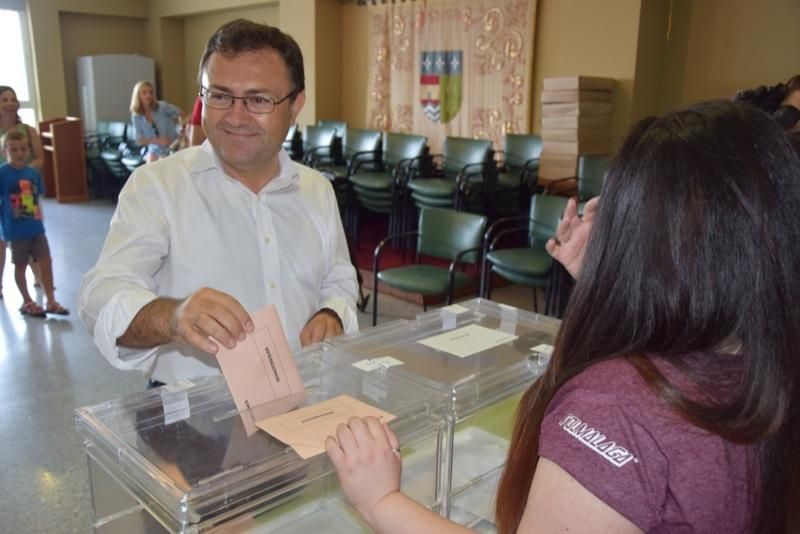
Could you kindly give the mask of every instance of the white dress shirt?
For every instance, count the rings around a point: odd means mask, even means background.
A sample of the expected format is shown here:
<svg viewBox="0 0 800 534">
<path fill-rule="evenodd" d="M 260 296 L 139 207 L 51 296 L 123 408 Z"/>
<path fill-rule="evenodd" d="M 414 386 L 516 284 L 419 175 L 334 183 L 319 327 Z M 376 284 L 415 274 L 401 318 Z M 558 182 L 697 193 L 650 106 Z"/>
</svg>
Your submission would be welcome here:
<svg viewBox="0 0 800 534">
<path fill-rule="evenodd" d="M 257 194 L 226 174 L 207 140 L 202 146 L 183 150 L 171 157 L 142 166 L 133 173 L 122 190 L 106 241 L 95 267 L 83 276 L 78 302 L 80 316 L 103 355 L 118 369 L 139 369 L 150 379 L 171 383 L 185 378 L 220 374 L 215 356 L 186 345 L 172 343 L 144 350 L 120 348 L 115 344 L 142 307 L 158 297 L 183 298 L 205 286 L 233 295 L 250 314 L 268 304 L 275 303 L 292 350 L 300 349 L 299 335 L 308 320 L 321 308 L 330 308 L 338 314 L 347 333 L 358 329 L 355 308 L 357 289 L 355 270 L 351 263 L 332 186 L 320 173 L 291 161 L 283 149 L 279 155 L 281 172 Z"/>
</svg>

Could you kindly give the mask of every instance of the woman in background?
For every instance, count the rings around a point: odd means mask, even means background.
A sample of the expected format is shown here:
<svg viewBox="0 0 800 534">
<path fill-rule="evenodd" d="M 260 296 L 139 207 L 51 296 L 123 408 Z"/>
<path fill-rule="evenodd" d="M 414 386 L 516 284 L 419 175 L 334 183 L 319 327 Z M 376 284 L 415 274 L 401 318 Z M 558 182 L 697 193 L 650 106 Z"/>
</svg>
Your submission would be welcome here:
<svg viewBox="0 0 800 534">
<path fill-rule="evenodd" d="M 169 154 L 170 146 L 179 136 L 179 126 L 182 119 L 183 113 L 179 108 L 164 101 L 156 100 L 153 85 L 147 81 L 139 81 L 133 89 L 130 108 L 135 140 L 138 144 L 147 146 L 146 161 L 151 162 Z"/>
<path fill-rule="evenodd" d="M 44 155 L 41 139 L 37 130 L 32 126 L 23 123 L 18 114 L 20 106 L 15 92 L 11 87 L 0 85 L 0 137 L 13 130 L 17 130 L 25 134 L 29 145 L 30 153 L 28 165 L 41 172 Z M 5 155 L 0 153 L 0 163 L 5 163 Z"/>
<path fill-rule="evenodd" d="M 7 133 L 15 130 L 24 134 L 28 142 L 29 152 L 27 165 L 41 172 L 44 154 L 40 136 L 36 128 L 23 123 L 18 114 L 20 105 L 15 91 L 10 86 L 0 85 L 0 139 Z M 2 228 L 0 228 L 0 299 L 3 299 L 2 288 L 2 278 L 6 257 L 6 243 L 3 235 Z M 37 262 L 30 262 L 31 270 L 34 274 L 35 286 L 40 287 Z M 5 153 L 0 150 L 0 165 L 5 164 Z"/>
<path fill-rule="evenodd" d="M 800 203 L 800 161 L 776 122 L 757 109 L 727 101 L 700 104 L 636 124 L 606 176 L 600 202 L 589 205 L 583 220 L 576 217 L 573 200 L 547 249 L 578 278 L 548 368 L 521 399 L 506 466 L 497 495 L 497 523 L 500 532 L 800 532 L 800 359 L 796 354 L 800 341 L 800 227 L 796 222 L 796 208 Z M 401 463 L 396 435 L 375 419 L 352 419 L 325 443 L 346 495 L 376 532 L 459 532 L 467 530 L 431 513 L 399 492 Z"/>
</svg>

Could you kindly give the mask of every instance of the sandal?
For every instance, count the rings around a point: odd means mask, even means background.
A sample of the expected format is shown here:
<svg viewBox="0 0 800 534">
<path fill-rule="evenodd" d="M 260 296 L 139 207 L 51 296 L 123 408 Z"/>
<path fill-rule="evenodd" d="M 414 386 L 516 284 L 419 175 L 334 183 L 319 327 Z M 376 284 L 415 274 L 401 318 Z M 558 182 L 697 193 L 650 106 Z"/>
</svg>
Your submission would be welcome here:
<svg viewBox="0 0 800 534">
<path fill-rule="evenodd" d="M 19 310 L 22 315 L 34 317 L 46 317 L 46 313 L 45 310 L 32 301 L 27 301 L 29 302 L 24 303 Z"/>
<path fill-rule="evenodd" d="M 57 302 L 49 303 L 45 311 L 48 314 L 63 315 L 67 315 L 70 313 L 68 309 L 64 307 Z"/>
</svg>

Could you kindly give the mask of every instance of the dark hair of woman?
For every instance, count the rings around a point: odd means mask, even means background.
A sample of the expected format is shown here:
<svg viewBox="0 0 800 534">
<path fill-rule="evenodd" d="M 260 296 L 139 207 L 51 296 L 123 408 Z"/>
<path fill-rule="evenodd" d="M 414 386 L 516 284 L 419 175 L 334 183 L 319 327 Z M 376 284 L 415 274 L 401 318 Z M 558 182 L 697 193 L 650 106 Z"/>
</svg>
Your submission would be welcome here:
<svg viewBox="0 0 800 534">
<path fill-rule="evenodd" d="M 612 164 L 602 190 L 600 206 L 574 292 L 569 303 L 548 371 L 525 394 L 519 406 L 508 462 L 497 495 L 497 516 L 500 532 L 514 532 L 519 525 L 537 465 L 540 427 L 547 407 L 560 387 L 593 364 L 612 358 L 625 358 L 639 373 L 653 393 L 672 407 L 683 420 L 734 443 L 757 444 L 759 457 L 747 476 L 754 478 L 753 531 L 776 533 L 800 530 L 800 357 L 800 226 L 796 222 L 800 200 L 800 161 L 778 125 L 755 107 L 728 102 L 708 102 L 681 109 L 660 118 L 647 118 L 635 125 Z M 666 358 L 709 394 L 701 399 L 687 397 L 660 372 L 650 359 Z M 713 358 L 741 358 L 741 379 L 726 389 L 713 380 Z"/>
</svg>

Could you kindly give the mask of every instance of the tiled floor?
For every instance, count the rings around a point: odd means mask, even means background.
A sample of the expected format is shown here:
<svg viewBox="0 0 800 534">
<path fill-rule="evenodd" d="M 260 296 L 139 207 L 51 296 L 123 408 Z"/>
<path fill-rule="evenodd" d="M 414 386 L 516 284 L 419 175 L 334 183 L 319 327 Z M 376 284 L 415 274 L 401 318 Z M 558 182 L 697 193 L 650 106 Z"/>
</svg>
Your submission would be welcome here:
<svg viewBox="0 0 800 534">
<path fill-rule="evenodd" d="M 86 459 L 73 422 L 73 409 L 143 390 L 144 380 L 139 373 L 119 371 L 106 364 L 75 314 L 75 304 L 81 275 L 92 266 L 101 248 L 113 209 L 110 202 L 65 205 L 45 200 L 44 207 L 47 231 L 53 258 L 57 298 L 74 312 L 65 318 L 25 318 L 18 311 L 21 301 L 13 280 L 13 267 L 8 263 L 3 274 L 3 299 L 0 303 L 0 433 L 0 485 L 3 495 L 0 505 L 0 532 L 14 533 L 73 532 L 80 533 L 91 532 L 91 512 Z M 379 322 L 402 318 L 412 318 L 422 310 L 419 306 L 381 295 Z M 528 309 L 532 306 L 530 290 L 510 286 L 494 291 L 493 299 Z M 359 321 L 364 329 L 370 324 L 370 315 L 360 314 Z"/>
</svg>

